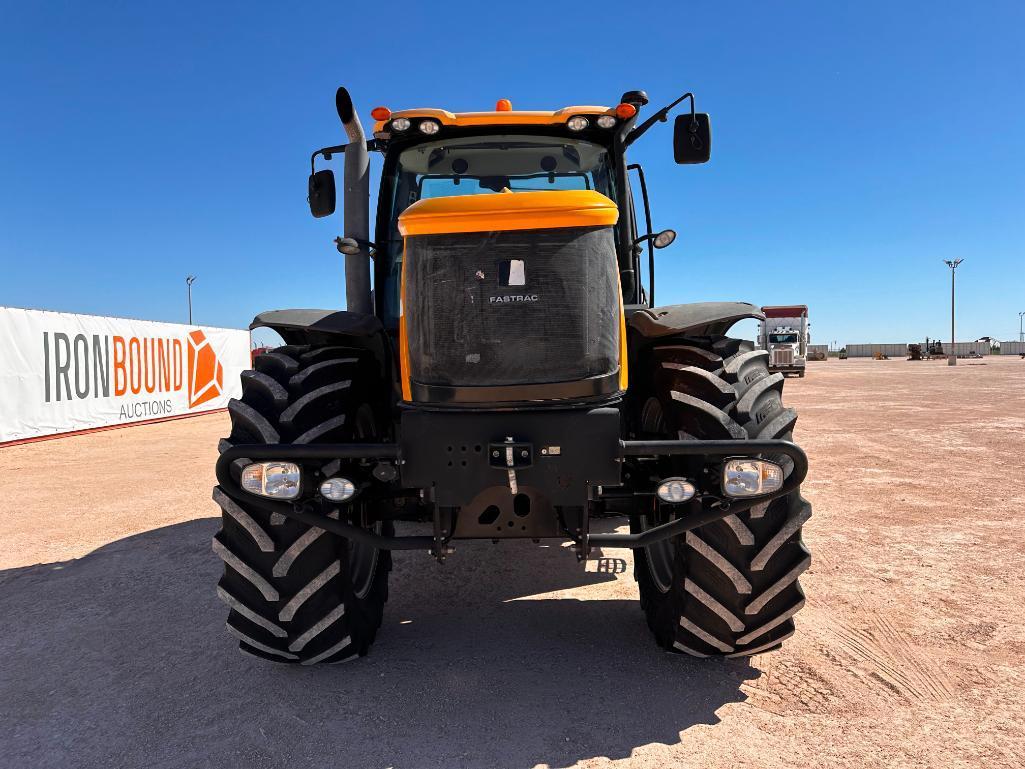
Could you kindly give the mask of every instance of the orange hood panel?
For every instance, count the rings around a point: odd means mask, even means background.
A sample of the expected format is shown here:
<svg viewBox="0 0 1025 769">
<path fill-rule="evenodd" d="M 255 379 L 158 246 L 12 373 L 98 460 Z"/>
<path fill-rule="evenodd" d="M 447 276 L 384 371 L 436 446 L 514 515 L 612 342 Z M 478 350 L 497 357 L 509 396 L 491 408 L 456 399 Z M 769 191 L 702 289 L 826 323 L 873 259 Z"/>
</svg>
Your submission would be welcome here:
<svg viewBox="0 0 1025 769">
<path fill-rule="evenodd" d="M 618 221 L 618 209 L 613 201 L 598 192 L 587 190 L 512 192 L 505 190 L 499 193 L 432 198 L 421 200 L 413 204 L 400 215 L 398 222 L 399 231 L 404 237 L 409 236 L 453 233 L 605 226 L 612 226 Z"/>
</svg>

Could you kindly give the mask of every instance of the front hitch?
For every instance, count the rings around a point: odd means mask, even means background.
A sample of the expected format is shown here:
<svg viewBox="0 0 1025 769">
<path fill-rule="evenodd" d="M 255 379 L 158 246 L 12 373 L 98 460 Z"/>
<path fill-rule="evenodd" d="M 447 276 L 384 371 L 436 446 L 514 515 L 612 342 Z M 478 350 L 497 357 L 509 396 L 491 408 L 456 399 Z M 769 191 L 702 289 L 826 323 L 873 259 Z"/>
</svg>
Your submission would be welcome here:
<svg viewBox="0 0 1025 769">
<path fill-rule="evenodd" d="M 384 536 L 330 517 L 326 513 L 341 509 L 319 498 L 306 498 L 290 502 L 273 500 L 243 491 L 231 475 L 231 465 L 240 459 L 289 461 L 320 466 L 334 460 L 392 460 L 402 464 L 399 444 L 247 444 L 233 446 L 219 456 L 216 466 L 216 476 L 222 491 L 231 498 L 380 549 L 397 550 L 426 550 L 442 558 L 444 543 L 436 536 Z M 734 498 L 707 493 L 700 495 L 701 510 L 637 534 L 596 533 L 584 535 L 583 553 L 591 546 L 635 548 L 648 546 L 788 494 L 798 488 L 807 475 L 808 461 L 805 452 L 794 443 L 782 440 L 656 440 L 652 441 L 619 441 L 619 458 L 677 456 L 755 457 L 762 455 L 784 455 L 792 461 L 792 467 L 781 487 L 774 492 L 746 498 Z M 513 461 L 514 467 L 529 462 L 529 449 L 514 443 L 512 445 L 528 451 L 528 458 Z M 488 447 L 500 452 L 511 444 L 503 443 Z"/>
</svg>

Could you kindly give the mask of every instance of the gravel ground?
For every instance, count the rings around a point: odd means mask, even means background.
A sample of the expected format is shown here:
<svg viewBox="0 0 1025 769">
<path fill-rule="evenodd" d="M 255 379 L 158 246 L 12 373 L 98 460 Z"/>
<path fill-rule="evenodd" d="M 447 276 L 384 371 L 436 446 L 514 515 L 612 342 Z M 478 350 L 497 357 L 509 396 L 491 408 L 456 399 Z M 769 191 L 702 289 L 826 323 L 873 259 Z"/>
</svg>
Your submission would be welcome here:
<svg viewBox="0 0 1025 769">
<path fill-rule="evenodd" d="M 687 767 L 1022 767 L 1025 634 L 1020 612 L 1025 592 L 1025 362 L 1016 357 L 961 363 L 850 360 L 811 364 L 809 378 L 787 382 L 787 401 L 801 412 L 797 435 L 812 457 L 806 492 L 816 509 L 804 536 L 815 561 L 802 579 L 809 601 L 785 650 L 744 661 L 704 661 L 658 652 L 644 624 L 626 550 L 580 568 L 566 548 L 521 543 L 461 544 L 443 568 L 423 554 L 398 553 L 384 625 L 371 655 L 351 664 L 309 670 L 265 665 L 238 654 L 222 627 L 225 613 L 213 590 L 221 565 L 208 544 L 217 526 L 210 494 L 216 441 L 227 429 L 224 414 L 1 449 L 4 511 L 0 557 L 0 766 L 9 767 L 480 767 L 586 766 Z"/>
</svg>

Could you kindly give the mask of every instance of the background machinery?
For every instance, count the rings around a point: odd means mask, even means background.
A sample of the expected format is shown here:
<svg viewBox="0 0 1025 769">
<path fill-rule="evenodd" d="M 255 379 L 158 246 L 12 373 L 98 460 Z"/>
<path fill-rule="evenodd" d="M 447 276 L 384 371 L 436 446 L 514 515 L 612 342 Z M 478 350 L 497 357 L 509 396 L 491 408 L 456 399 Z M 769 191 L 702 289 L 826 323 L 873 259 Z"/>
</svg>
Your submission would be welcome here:
<svg viewBox="0 0 1025 769">
<path fill-rule="evenodd" d="M 332 663 L 366 654 L 382 622 L 392 550 L 419 550 L 444 562 L 462 539 L 548 538 L 569 543 L 581 561 L 595 548 L 633 548 L 643 611 L 657 642 L 666 649 L 698 656 L 747 655 L 776 647 L 794 631 L 793 616 L 805 603 L 797 578 L 811 562 L 800 533 L 812 510 L 798 492 L 808 461 L 791 439 L 797 414 L 782 404 L 783 376 L 769 373 L 769 353 L 725 334 L 738 320 L 764 318 L 754 305 L 731 301 L 655 307 L 654 251 L 673 242 L 672 230 L 654 231 L 642 168 L 627 163 L 626 150 L 686 99 L 690 108 L 674 120 L 673 149 L 677 164 L 704 163 L 710 158 L 709 116 L 696 112 L 690 93 L 641 120 L 648 96 L 628 91 L 614 107 L 578 106 L 549 111 L 513 111 L 507 99 L 488 112 L 454 113 L 441 109 L 373 110 L 373 136 L 368 140 L 346 89 L 338 89 L 335 105 L 349 141 L 313 152 L 309 191 L 310 211 L 319 218 L 335 211 L 335 175 L 317 162 L 343 156 L 344 230 L 335 245 L 345 257 L 346 310 L 278 310 L 260 314 L 251 325 L 275 329 L 286 344 L 259 356 L 242 378 L 243 396 L 230 404 L 231 434 L 221 442 L 214 497 L 224 514 L 212 547 L 225 563 L 217 592 L 229 608 L 227 628 L 249 655 L 285 663 Z M 369 229 L 369 151 L 383 154 L 375 233 Z M 621 514 L 630 532 L 594 531 L 593 519 Z"/>
<path fill-rule="evenodd" d="M 917 360 L 946 359 L 943 348 L 942 342 L 926 338 L 925 343 L 921 344 L 913 343 L 908 345 L 908 360 Z"/>
<path fill-rule="evenodd" d="M 759 326 L 759 347 L 769 352 L 769 371 L 786 374 L 793 373 L 802 378 L 805 374 L 810 337 L 809 332 L 808 309 L 804 304 L 790 306 L 771 306 L 761 307 L 764 317 Z"/>
</svg>

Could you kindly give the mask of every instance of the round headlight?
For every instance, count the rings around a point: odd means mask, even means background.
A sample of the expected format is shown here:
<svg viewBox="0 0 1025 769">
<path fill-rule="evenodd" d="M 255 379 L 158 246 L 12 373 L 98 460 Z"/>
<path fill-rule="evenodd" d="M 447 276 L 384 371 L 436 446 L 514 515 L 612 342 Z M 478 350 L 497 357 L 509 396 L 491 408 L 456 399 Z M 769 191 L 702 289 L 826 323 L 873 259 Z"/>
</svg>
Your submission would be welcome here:
<svg viewBox="0 0 1025 769">
<path fill-rule="evenodd" d="M 609 129 L 615 126 L 617 121 L 615 117 L 611 115 L 602 115 L 597 118 L 596 122 L 599 127 L 605 129 Z"/>
<path fill-rule="evenodd" d="M 410 129 L 411 122 L 408 118 L 400 117 L 393 120 L 391 124 L 392 130 L 401 132 Z"/>
<path fill-rule="evenodd" d="M 428 135 L 435 135 L 440 129 L 440 125 L 437 121 L 431 120 L 422 120 L 418 126 L 421 133 Z"/>
<path fill-rule="evenodd" d="M 337 237 L 335 240 L 337 250 L 341 253 L 347 255 L 358 255 L 361 251 L 359 243 L 354 238 L 345 238 Z"/>
<path fill-rule="evenodd" d="M 573 116 L 567 122 L 567 126 L 570 131 L 581 131 L 588 127 L 589 123 L 586 117 L 580 116 Z"/>
<path fill-rule="evenodd" d="M 653 242 L 655 248 L 660 249 L 664 248 L 673 243 L 676 237 L 676 232 L 670 229 L 668 229 L 660 232 L 654 237 Z"/>
<path fill-rule="evenodd" d="M 696 489 L 692 483 L 682 478 L 667 478 L 660 483 L 656 491 L 657 496 L 664 502 L 675 504 L 685 502 L 694 497 L 696 493 Z"/>
<path fill-rule="evenodd" d="M 320 494 L 332 502 L 343 502 L 348 500 L 354 496 L 356 492 L 356 488 L 353 482 L 348 479 L 339 477 L 333 477 L 322 482 L 319 488 Z"/>
</svg>

